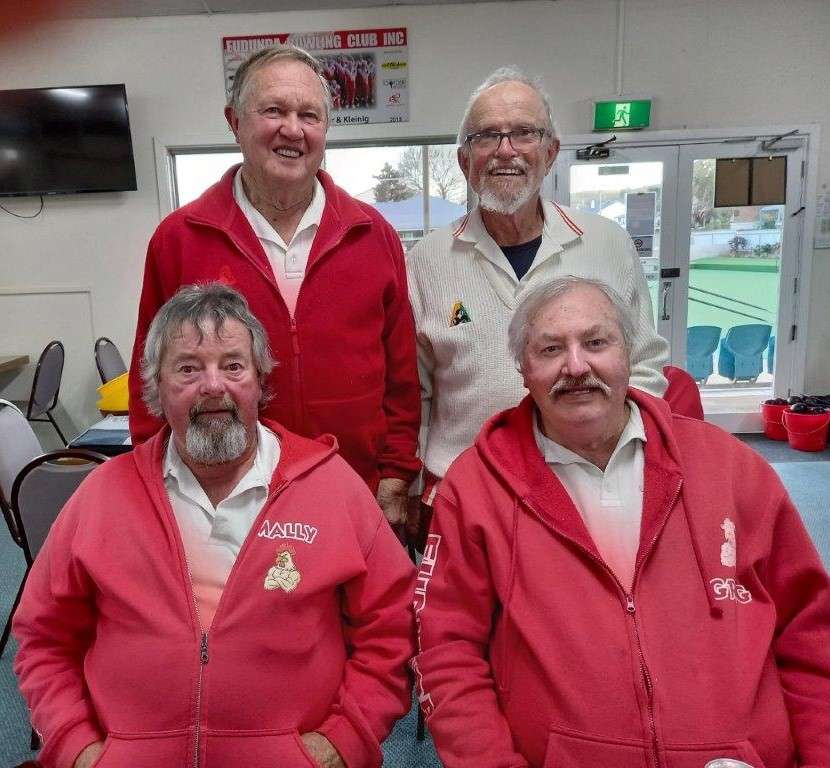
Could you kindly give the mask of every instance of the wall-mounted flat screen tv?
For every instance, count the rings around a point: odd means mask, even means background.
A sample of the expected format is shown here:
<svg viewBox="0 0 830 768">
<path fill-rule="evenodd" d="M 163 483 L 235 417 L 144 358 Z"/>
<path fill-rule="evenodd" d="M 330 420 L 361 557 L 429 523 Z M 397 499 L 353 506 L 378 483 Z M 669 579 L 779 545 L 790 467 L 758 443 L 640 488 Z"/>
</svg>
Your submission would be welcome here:
<svg viewBox="0 0 830 768">
<path fill-rule="evenodd" d="M 0 91 L 0 196 L 41 195 L 136 190 L 136 180 L 125 85 L 113 84 Z"/>
</svg>

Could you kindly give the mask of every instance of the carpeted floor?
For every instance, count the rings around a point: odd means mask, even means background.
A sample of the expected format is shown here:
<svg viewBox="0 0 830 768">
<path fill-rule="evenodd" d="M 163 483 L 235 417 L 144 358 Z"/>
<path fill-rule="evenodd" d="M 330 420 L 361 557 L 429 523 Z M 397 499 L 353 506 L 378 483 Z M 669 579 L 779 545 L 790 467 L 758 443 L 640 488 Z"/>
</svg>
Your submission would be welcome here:
<svg viewBox="0 0 830 768">
<path fill-rule="evenodd" d="M 826 564 L 830 568 L 830 517 L 826 498 L 830 492 L 830 450 L 817 454 L 799 453 L 788 448 L 786 444 L 776 443 L 757 436 L 741 436 L 744 440 L 768 459 L 788 489 Z M 33 757 L 29 749 L 29 722 L 26 708 L 17 688 L 11 665 L 16 647 L 12 639 L 0 660 L 0 768 L 8 768 Z M 429 737 L 420 743 L 415 740 L 416 717 L 414 709 L 398 723 L 384 746 L 385 768 L 441 768 Z M 24 569 L 24 557 L 5 532 L 0 532 L 0 619 L 4 622 Z"/>
<path fill-rule="evenodd" d="M 830 461 L 772 463 L 772 467 L 776 470 L 790 494 L 826 566 L 830 570 L 830 506 L 827 501 L 830 490 Z"/>
</svg>

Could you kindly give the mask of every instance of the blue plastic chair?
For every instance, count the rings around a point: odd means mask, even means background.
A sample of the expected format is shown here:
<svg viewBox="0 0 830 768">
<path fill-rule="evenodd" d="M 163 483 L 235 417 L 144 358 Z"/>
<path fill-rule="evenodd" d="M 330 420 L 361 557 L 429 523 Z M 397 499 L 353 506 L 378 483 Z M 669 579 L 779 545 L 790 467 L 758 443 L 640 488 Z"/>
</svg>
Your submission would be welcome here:
<svg viewBox="0 0 830 768">
<path fill-rule="evenodd" d="M 721 328 L 716 326 L 704 325 L 688 327 L 687 334 L 686 369 L 695 381 L 702 383 L 713 373 L 713 355 L 720 339 Z"/>
<path fill-rule="evenodd" d="M 768 343 L 767 350 L 767 372 L 773 375 L 774 371 L 775 349 L 775 335 L 771 335 Z"/>
<path fill-rule="evenodd" d="M 718 374 L 734 381 L 741 380 L 754 382 L 763 370 L 763 354 L 767 347 L 771 332 L 771 326 L 767 324 L 749 324 L 735 326 L 729 329 L 720 344 L 718 367 Z"/>
</svg>

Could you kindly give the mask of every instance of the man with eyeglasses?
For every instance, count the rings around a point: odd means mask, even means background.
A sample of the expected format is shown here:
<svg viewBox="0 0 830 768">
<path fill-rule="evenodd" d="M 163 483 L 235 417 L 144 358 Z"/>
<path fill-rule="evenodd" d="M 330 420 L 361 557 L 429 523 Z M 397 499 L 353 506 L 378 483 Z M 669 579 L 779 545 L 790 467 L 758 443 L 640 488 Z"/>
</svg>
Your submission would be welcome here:
<svg viewBox="0 0 830 768">
<path fill-rule="evenodd" d="M 509 356 L 504 339 L 514 310 L 530 289 L 564 275 L 603 279 L 622 295 L 638 320 L 632 343 L 631 385 L 661 397 L 667 386 L 661 371 L 668 358 L 668 343 L 655 332 L 647 281 L 628 233 L 607 219 L 563 207 L 541 199 L 540 188 L 557 155 L 559 147 L 548 98 L 540 84 L 513 67 L 496 69 L 471 95 L 458 135 L 458 162 L 479 202 L 466 216 L 448 227 L 433 231 L 407 254 L 410 298 L 415 316 L 422 401 L 421 457 L 425 467 L 421 517 L 428 518 L 432 497 L 451 462 L 470 444 L 486 419 L 500 410 L 516 405 L 523 396 L 522 380 Z M 410 511 L 410 535 L 415 535 L 419 524 L 417 510 Z M 425 518 L 420 526 L 422 535 L 428 523 Z"/>
<path fill-rule="evenodd" d="M 198 199 L 172 213 L 160 225 L 149 243 L 130 377 L 130 427 L 134 442 L 145 440 L 161 427 L 161 422 L 148 413 L 141 400 L 140 355 L 148 327 L 158 308 L 184 284 L 221 281 L 239 290 L 265 326 L 273 355 L 280 361 L 266 381 L 270 396 L 264 415 L 309 438 L 328 432 L 337 437 L 340 453 L 372 489 L 392 526 L 400 526 L 405 518 L 408 487 L 420 468 L 416 447 L 420 411 L 413 320 L 407 294 L 405 265 L 400 240 L 392 227 L 372 207 L 349 196 L 321 169 L 332 102 L 320 62 L 299 48 L 278 46 L 254 53 L 237 69 L 225 116 L 243 154 L 243 164 L 233 167 Z"/>
</svg>

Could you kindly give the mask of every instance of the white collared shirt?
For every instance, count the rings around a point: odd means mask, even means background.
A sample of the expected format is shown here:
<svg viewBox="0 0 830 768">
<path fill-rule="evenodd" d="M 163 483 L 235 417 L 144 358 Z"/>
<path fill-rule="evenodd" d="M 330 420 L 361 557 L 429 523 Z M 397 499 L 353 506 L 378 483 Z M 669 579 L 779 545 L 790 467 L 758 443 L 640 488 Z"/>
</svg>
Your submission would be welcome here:
<svg viewBox="0 0 830 768">
<path fill-rule="evenodd" d="M 600 554 L 627 591 L 631 589 L 637 552 L 639 547 L 643 500 L 645 430 L 638 407 L 632 401 L 626 400 L 630 413 L 628 421 L 611 456 L 604 472 L 586 459 L 546 437 L 540 430 L 537 417 L 534 421 L 534 436 L 545 461 L 566 489 L 580 514 Z"/>
<path fill-rule="evenodd" d="M 278 286 L 291 315 L 295 313 L 297 298 L 304 277 L 311 248 L 322 218 L 326 200 L 325 192 L 319 181 L 315 178 L 312 200 L 304 213 L 290 242 L 287 244 L 266 218 L 252 205 L 245 192 L 240 167 L 235 176 L 233 190 L 235 200 L 251 225 L 266 253 Z"/>
<path fill-rule="evenodd" d="M 280 456 L 279 441 L 273 432 L 258 422 L 257 429 L 257 450 L 253 464 L 229 495 L 215 507 L 191 471 L 182 460 L 171 437 L 168 443 L 163 466 L 164 482 L 183 542 L 202 629 L 206 631 L 210 627 L 229 574 L 253 523 L 267 499 L 269 486 Z"/>
<path fill-rule="evenodd" d="M 459 241 L 473 244 L 481 258 L 479 265 L 487 274 L 488 280 L 506 304 L 515 308 L 529 285 L 535 282 L 535 272 L 548 263 L 554 261 L 563 250 L 582 236 L 583 232 L 561 208 L 552 202 L 546 202 L 541 207 L 543 220 L 542 239 L 533 261 L 524 276 L 520 279 L 502 250 L 489 233 L 481 216 L 481 209 L 477 206 L 470 211 L 463 223 L 453 234 Z"/>
</svg>

